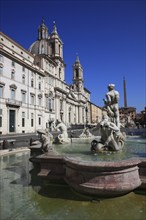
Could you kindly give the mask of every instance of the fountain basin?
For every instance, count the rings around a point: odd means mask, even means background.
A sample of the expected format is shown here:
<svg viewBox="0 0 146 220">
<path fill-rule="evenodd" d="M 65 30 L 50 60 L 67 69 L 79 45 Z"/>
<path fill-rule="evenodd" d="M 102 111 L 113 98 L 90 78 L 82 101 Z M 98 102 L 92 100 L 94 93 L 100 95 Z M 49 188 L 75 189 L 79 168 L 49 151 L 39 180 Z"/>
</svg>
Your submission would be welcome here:
<svg viewBox="0 0 146 220">
<path fill-rule="evenodd" d="M 146 158 L 142 158 L 144 159 L 141 159 L 141 163 L 139 165 L 139 175 L 142 183 L 139 188 L 142 190 L 146 190 Z"/>
<path fill-rule="evenodd" d="M 119 196 L 127 193 L 132 191 L 141 185 L 141 181 L 139 177 L 138 167 L 137 165 L 141 162 L 138 160 L 128 160 L 117 162 L 94 162 L 78 161 L 74 159 L 68 158 L 64 158 L 65 160 L 66 173 L 65 174 L 65 181 L 72 187 L 77 191 L 83 193 L 87 194 L 100 196 L 105 197 Z"/>
<path fill-rule="evenodd" d="M 106 197 L 120 196 L 130 192 L 137 188 L 142 184 L 139 173 L 139 169 L 138 165 L 142 162 L 138 159 L 131 159 L 120 161 L 108 162 L 104 162 L 84 161 L 69 157 L 59 155 L 55 155 L 55 153 L 47 153 L 42 155 L 41 155 L 30 158 L 30 161 L 39 166 L 38 176 L 52 182 L 52 181 L 56 183 L 61 182 L 65 182 L 74 189 L 79 192 L 85 194 Z"/>
<path fill-rule="evenodd" d="M 128 137 L 125 143 L 123 150 L 118 152 L 109 152 L 94 154 L 90 152 L 90 144 L 91 139 L 78 138 L 78 142 L 74 138 L 70 144 L 56 145 L 53 147 L 54 151 L 50 152 L 40 155 L 35 155 L 30 158 L 30 161 L 38 165 L 39 169 L 37 175 L 42 178 L 58 183 L 59 181 L 64 182 L 80 193 L 105 197 L 119 196 L 127 193 L 137 189 L 146 190 L 146 157 L 145 146 L 146 142 L 145 139 L 138 137 Z"/>
<path fill-rule="evenodd" d="M 72 220 L 81 218 L 85 220 L 105 219 L 117 219 L 121 220 L 125 219 L 138 220 L 145 220 L 146 212 L 145 203 L 146 205 L 146 196 L 138 193 L 139 191 L 132 192 L 125 195 L 125 196 L 107 199 L 104 199 L 92 196 L 86 196 L 82 194 L 76 193 L 72 188 L 67 185 L 63 184 L 49 184 L 48 181 L 40 179 L 36 177 L 35 173 L 30 171 L 35 171 L 36 169 L 32 170 L 34 164 L 27 162 L 30 157 L 29 152 L 24 153 L 20 153 L 12 155 L 4 156 L 0 157 L 1 161 L 0 178 L 0 195 L 2 203 L 1 214 L 1 219 L 19 219 L 23 220 L 30 219 L 42 220 L 51 219 L 63 219 L 65 220 L 72 219 Z"/>
</svg>

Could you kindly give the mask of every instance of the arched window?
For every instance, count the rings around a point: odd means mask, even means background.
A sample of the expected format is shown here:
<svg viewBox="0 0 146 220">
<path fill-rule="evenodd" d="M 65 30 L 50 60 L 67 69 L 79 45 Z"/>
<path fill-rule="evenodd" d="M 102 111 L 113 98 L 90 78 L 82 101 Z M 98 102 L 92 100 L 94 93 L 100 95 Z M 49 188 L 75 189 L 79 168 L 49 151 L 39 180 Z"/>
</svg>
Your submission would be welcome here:
<svg viewBox="0 0 146 220">
<path fill-rule="evenodd" d="M 59 56 L 61 56 L 61 47 L 59 43 Z"/>
<path fill-rule="evenodd" d="M 70 124 L 71 122 L 71 105 L 69 108 L 68 115 L 68 120 Z"/>
<path fill-rule="evenodd" d="M 59 68 L 59 77 L 61 80 L 61 68 Z"/>
</svg>

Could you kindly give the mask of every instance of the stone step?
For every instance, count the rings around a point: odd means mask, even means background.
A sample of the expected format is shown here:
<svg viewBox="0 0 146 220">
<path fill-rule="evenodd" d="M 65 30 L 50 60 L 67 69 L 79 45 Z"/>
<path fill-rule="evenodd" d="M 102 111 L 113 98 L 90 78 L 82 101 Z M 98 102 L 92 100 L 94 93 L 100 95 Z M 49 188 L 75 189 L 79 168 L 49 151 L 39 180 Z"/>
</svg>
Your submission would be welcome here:
<svg viewBox="0 0 146 220">
<path fill-rule="evenodd" d="M 38 174 L 38 176 L 43 177 L 49 176 L 47 175 L 52 171 L 47 169 L 42 169 Z"/>
</svg>

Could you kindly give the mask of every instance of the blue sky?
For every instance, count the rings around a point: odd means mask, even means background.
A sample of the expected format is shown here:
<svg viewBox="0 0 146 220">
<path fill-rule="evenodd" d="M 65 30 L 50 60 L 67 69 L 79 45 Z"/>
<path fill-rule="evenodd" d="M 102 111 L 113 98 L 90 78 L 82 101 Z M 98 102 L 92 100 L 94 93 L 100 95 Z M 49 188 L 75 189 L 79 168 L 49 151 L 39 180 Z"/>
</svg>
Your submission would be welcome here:
<svg viewBox="0 0 146 220">
<path fill-rule="evenodd" d="M 92 102 L 99 106 L 103 106 L 103 99 L 107 90 L 107 85 L 112 82 L 116 85 L 115 89 L 119 91 L 120 97 L 119 105 L 121 108 L 124 104 L 123 95 L 123 76 L 126 80 L 127 90 L 127 100 L 128 106 L 132 106 L 137 108 L 137 112 L 140 112 L 146 105 L 146 71 L 145 67 L 146 55 L 146 44 L 145 46 L 146 38 L 146 15 L 146 1 L 142 0 L 132 1 L 134 0 L 110 0 L 106 1 L 98 0 L 70 0 L 66 1 L 44 0 L 21 0 L 17 1 L 13 0 L 1 0 L 0 23 L 2 33 L 3 32 L 26 49 L 37 39 L 37 30 L 43 17 L 49 29 L 49 33 L 51 33 L 53 26 L 53 21 L 55 21 L 57 26 L 58 32 L 64 44 L 64 60 L 67 66 L 65 71 L 66 75 L 66 83 L 71 84 L 73 75 L 72 66 L 75 61 L 77 52 L 84 71 L 84 84 L 87 89 L 91 91 L 91 102 Z"/>
</svg>

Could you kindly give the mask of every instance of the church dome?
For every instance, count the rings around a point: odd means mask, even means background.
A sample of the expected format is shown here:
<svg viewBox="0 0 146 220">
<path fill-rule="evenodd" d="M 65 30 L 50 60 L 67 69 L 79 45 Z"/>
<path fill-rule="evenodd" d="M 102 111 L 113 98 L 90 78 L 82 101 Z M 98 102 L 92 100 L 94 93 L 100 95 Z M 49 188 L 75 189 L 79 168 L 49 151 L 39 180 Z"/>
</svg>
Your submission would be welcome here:
<svg viewBox="0 0 146 220">
<path fill-rule="evenodd" d="M 29 52 L 30 52 L 35 55 L 44 54 L 46 54 L 47 56 L 48 52 L 48 40 L 38 40 L 34 42 L 29 48 Z"/>
<path fill-rule="evenodd" d="M 35 41 L 29 48 L 29 52 L 31 52 L 33 54 L 39 54 L 39 40 Z"/>
<path fill-rule="evenodd" d="M 44 20 L 42 20 L 42 24 L 39 26 L 38 31 L 38 40 L 33 43 L 29 48 L 29 52 L 31 52 L 31 53 L 36 55 L 41 54 L 48 54 L 48 29 L 44 22 Z"/>
</svg>

